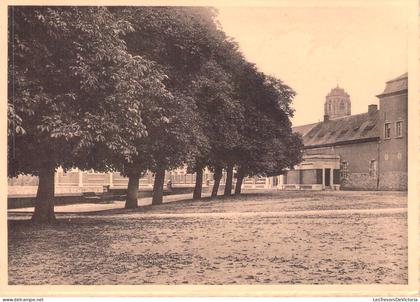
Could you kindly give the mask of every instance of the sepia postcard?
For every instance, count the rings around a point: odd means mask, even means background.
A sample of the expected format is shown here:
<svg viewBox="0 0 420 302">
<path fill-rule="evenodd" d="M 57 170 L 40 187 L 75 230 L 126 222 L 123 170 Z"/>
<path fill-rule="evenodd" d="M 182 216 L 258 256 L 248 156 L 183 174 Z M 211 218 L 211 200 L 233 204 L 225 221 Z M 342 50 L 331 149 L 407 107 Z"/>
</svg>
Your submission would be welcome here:
<svg viewBox="0 0 420 302">
<path fill-rule="evenodd" d="M 2 105 L 2 197 L 0 285 L 1 297 L 97 296 L 418 296 L 420 287 L 419 200 L 419 2 L 414 0 L 357 0 L 239 1 L 6 1 L 1 3 L 2 65 Z"/>
</svg>

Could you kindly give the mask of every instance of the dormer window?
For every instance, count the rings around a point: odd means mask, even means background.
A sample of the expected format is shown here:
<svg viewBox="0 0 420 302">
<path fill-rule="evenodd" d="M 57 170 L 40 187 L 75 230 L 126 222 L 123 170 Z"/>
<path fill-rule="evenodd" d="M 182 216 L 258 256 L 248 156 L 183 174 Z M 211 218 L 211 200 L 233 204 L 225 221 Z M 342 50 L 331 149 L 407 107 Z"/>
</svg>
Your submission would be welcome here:
<svg viewBox="0 0 420 302">
<path fill-rule="evenodd" d="M 347 133 L 348 131 L 348 129 L 342 129 L 339 135 L 343 135 Z"/>
<path fill-rule="evenodd" d="M 375 124 L 368 124 L 364 129 L 364 131 L 368 131 L 374 128 L 375 126 Z"/>
</svg>

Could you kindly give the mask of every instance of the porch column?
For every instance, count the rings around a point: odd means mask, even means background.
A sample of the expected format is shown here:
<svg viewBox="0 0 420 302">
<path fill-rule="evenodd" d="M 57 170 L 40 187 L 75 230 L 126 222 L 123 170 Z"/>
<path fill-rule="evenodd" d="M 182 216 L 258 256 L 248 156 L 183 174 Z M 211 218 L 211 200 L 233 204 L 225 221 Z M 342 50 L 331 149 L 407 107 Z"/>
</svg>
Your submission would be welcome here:
<svg viewBox="0 0 420 302">
<path fill-rule="evenodd" d="M 79 169 L 78 174 L 78 187 L 83 187 L 83 171 L 80 171 Z"/>
<path fill-rule="evenodd" d="M 322 171 L 322 189 L 325 189 L 325 168 L 323 168 Z"/>
<path fill-rule="evenodd" d="M 334 169 L 331 168 L 330 171 L 330 186 L 334 191 Z"/>
<path fill-rule="evenodd" d="M 109 183 L 110 189 L 113 185 L 113 174 L 111 171 L 109 174 Z"/>
<path fill-rule="evenodd" d="M 279 177 L 279 181 L 278 186 L 279 187 L 282 189 L 283 189 L 284 181 L 284 175 L 280 175 Z"/>
</svg>

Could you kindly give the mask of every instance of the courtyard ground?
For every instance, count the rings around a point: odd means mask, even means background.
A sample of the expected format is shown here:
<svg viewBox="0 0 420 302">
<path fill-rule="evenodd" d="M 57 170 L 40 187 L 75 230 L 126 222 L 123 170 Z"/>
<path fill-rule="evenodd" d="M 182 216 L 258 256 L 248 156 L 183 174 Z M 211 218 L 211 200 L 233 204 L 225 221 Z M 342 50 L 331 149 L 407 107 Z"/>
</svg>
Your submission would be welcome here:
<svg viewBox="0 0 420 302">
<path fill-rule="evenodd" d="M 170 203 L 151 207 L 146 205 L 134 211 L 122 209 L 122 204 L 115 203 L 107 207 L 81 205 L 78 212 L 77 206 L 57 214 L 58 222 L 50 226 L 34 226 L 25 218 L 30 218 L 30 213 L 23 211 L 9 212 L 9 237 L 9 284 L 122 284 L 126 285 L 145 284 L 298 284 L 407 284 L 407 197 L 405 192 L 351 192 L 347 191 L 313 192 L 272 191 L 247 191 L 243 196 L 211 200 L 206 198 L 200 201 L 178 200 L 187 196 L 171 197 Z"/>
</svg>

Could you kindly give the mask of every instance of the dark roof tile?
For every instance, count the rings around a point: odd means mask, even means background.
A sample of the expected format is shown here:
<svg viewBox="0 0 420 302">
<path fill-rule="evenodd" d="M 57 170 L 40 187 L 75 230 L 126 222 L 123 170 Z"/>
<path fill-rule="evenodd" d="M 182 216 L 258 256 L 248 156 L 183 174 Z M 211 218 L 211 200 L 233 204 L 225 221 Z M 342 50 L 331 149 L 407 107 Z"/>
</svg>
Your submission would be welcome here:
<svg viewBox="0 0 420 302">
<path fill-rule="evenodd" d="M 407 91 L 408 87 L 408 73 L 406 73 L 394 79 L 387 82 L 386 81 L 386 86 L 384 90 L 378 97 L 386 95 L 393 94 L 399 92 L 403 92 Z"/>
<path fill-rule="evenodd" d="M 302 135 L 303 136 L 307 134 L 312 128 L 318 124 L 319 123 L 311 123 L 313 124 L 309 124 L 298 126 L 292 127 L 292 129 L 294 133 L 298 133 Z"/>
<path fill-rule="evenodd" d="M 322 145 L 333 145 L 339 143 L 370 139 L 375 139 L 379 137 L 379 128 L 378 124 L 379 114 L 379 110 L 371 113 L 366 113 L 337 118 L 326 122 L 322 122 L 295 127 L 293 127 L 293 132 L 298 132 L 302 134 L 305 147 L 308 147 Z"/>
</svg>

